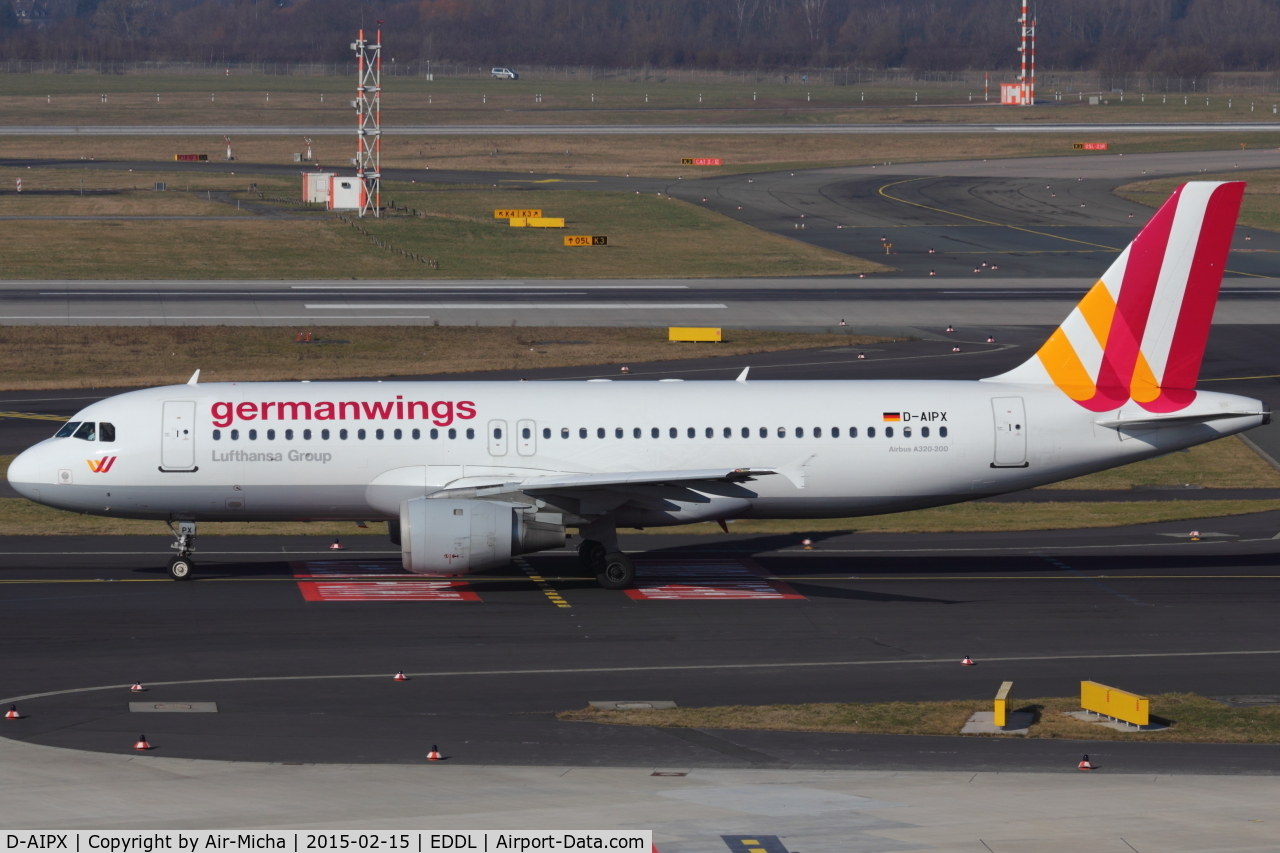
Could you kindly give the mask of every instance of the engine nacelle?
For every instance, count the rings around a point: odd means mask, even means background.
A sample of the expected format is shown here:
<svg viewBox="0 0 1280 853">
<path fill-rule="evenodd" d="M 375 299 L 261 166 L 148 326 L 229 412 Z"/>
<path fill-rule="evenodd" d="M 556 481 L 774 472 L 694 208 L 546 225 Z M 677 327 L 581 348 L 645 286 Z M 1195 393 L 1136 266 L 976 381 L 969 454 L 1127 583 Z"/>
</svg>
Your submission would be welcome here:
<svg viewBox="0 0 1280 853">
<path fill-rule="evenodd" d="M 405 501 L 400 504 L 400 535 L 403 568 L 414 573 L 434 575 L 456 575 L 509 565 L 512 557 L 520 554 L 563 547 L 566 531 L 559 515 L 535 513 L 526 505 L 493 501 L 436 499 L 423 497 Z"/>
</svg>

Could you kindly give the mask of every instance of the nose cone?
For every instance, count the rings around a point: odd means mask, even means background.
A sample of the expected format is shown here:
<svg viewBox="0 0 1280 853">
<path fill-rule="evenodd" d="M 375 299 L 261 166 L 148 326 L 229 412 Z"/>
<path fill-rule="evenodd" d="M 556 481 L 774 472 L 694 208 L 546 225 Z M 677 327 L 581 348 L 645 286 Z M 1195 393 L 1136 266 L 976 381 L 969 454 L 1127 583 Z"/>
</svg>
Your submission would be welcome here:
<svg viewBox="0 0 1280 853">
<path fill-rule="evenodd" d="M 39 485 L 42 481 L 40 469 L 39 453 L 35 448 L 22 452 L 10 463 L 7 473 L 8 482 L 18 493 L 32 500 L 39 501 Z"/>
</svg>

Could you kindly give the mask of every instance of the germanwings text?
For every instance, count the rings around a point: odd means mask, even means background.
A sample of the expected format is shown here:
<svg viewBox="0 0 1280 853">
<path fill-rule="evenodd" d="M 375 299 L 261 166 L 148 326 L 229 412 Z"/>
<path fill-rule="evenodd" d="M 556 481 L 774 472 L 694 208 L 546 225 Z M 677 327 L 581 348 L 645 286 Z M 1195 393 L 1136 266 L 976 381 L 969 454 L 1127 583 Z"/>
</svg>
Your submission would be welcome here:
<svg viewBox="0 0 1280 853">
<path fill-rule="evenodd" d="M 438 426 L 449 426 L 455 419 L 466 420 L 476 417 L 475 403 L 471 401 L 406 401 L 398 394 L 395 401 L 383 402 L 260 402 L 214 402 L 211 411 L 214 427 L 227 427 L 237 421 L 298 420 L 411 420 L 419 418 L 430 421 Z"/>
</svg>

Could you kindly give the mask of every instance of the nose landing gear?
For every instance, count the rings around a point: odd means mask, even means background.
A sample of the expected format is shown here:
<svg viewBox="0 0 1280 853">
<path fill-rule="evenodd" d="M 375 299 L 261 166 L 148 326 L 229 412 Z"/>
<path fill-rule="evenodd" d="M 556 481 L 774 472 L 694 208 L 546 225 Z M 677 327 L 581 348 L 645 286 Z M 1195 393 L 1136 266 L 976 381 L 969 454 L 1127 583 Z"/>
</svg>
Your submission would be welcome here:
<svg viewBox="0 0 1280 853">
<path fill-rule="evenodd" d="M 195 521 L 179 521 L 177 531 L 173 531 L 173 525 L 169 522 L 169 527 L 174 533 L 176 541 L 169 546 L 179 552 L 169 560 L 168 571 L 172 579 L 179 581 L 191 580 L 196 565 L 189 555 L 195 551 L 196 525 Z"/>
</svg>

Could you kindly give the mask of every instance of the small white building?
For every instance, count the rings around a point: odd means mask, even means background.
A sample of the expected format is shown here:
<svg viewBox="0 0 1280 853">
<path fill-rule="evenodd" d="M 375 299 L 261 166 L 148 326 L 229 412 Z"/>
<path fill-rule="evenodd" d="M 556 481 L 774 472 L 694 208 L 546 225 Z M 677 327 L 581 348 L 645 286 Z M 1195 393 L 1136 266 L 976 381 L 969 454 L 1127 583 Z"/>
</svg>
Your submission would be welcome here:
<svg viewBox="0 0 1280 853">
<path fill-rule="evenodd" d="M 336 173 L 320 172 L 303 172 L 302 198 L 305 203 L 327 203 L 329 196 L 329 183 L 331 178 L 336 176 Z"/>
<path fill-rule="evenodd" d="M 328 210 L 358 210 L 364 206 L 365 190 L 363 181 L 356 177 L 341 177 L 337 173 L 317 172 L 303 173 L 303 199 L 308 202 L 325 203 Z"/>
</svg>

